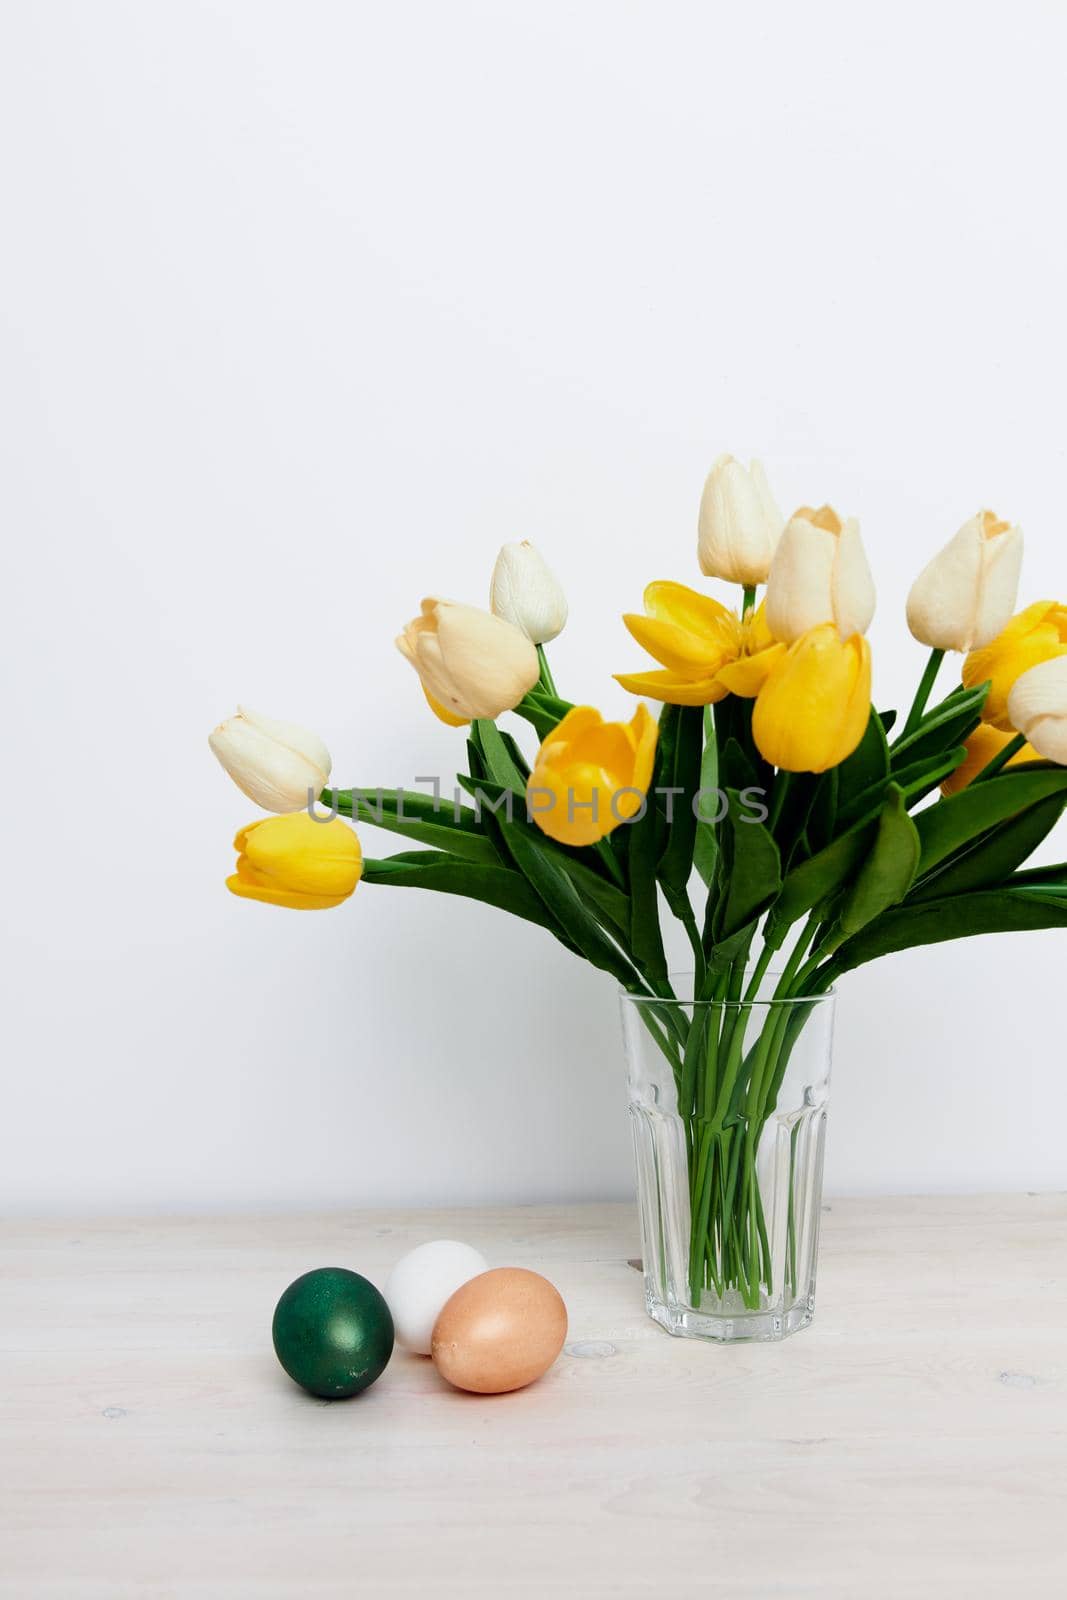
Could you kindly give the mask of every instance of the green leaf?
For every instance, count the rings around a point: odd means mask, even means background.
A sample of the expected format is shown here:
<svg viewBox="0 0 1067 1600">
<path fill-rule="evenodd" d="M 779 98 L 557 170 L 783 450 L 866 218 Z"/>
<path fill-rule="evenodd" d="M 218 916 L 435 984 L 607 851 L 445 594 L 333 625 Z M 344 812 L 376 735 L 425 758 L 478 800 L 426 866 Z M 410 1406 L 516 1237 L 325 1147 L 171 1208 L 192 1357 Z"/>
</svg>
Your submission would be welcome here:
<svg viewBox="0 0 1067 1600">
<path fill-rule="evenodd" d="M 723 824 L 721 838 L 725 886 L 716 928 L 716 945 L 746 927 L 774 901 L 782 886 L 780 856 L 773 835 L 763 823 L 751 820 L 751 809 L 736 789 L 726 789 L 730 808 Z"/>
<path fill-rule="evenodd" d="M 1067 862 L 1060 862 L 1030 869 L 1026 871 L 1014 873 L 1010 881 L 1010 886 L 1023 888 L 1056 886 L 1057 887 L 1067 887 Z"/>
<path fill-rule="evenodd" d="M 472 737 L 481 756 L 486 775 L 495 782 L 525 797 L 526 791 L 526 782 L 520 767 L 516 762 L 501 732 L 493 721 L 486 719 L 477 719 L 472 725 Z"/>
<path fill-rule="evenodd" d="M 876 786 L 889 776 L 890 759 L 884 724 L 879 715 L 872 710 L 864 735 L 856 749 L 838 766 L 839 788 L 842 805 L 858 794 Z"/>
<path fill-rule="evenodd" d="M 897 769 L 894 774 L 894 780 L 904 792 L 909 810 L 945 781 L 966 758 L 967 752 L 963 745 L 947 750 L 932 758 L 926 757 Z"/>
<path fill-rule="evenodd" d="M 1067 901 L 1060 903 L 1018 890 L 992 890 L 943 898 L 914 906 L 902 905 L 888 911 L 840 947 L 828 964 L 828 976 L 839 974 L 891 953 L 914 947 L 990 933 L 1059 928 L 1067 928 Z"/>
<path fill-rule="evenodd" d="M 703 709 L 704 750 L 701 761 L 699 781 L 700 796 L 694 847 L 694 864 L 706 887 L 710 888 L 714 885 L 718 850 L 716 831 L 720 804 L 718 794 L 718 745 L 710 706 Z"/>
<path fill-rule="evenodd" d="M 837 825 L 833 832 L 845 832 L 858 820 L 879 807 L 882 802 L 890 772 L 890 758 L 884 723 L 879 715 L 872 711 L 863 737 L 858 747 L 837 769 Z M 824 774 L 824 780 L 832 775 Z"/>
<path fill-rule="evenodd" d="M 514 713 L 532 724 L 541 742 L 555 729 L 566 714 L 573 708 L 571 703 L 549 694 L 542 689 L 536 689 L 529 692 L 514 708 Z"/>
<path fill-rule="evenodd" d="M 626 957 L 593 916 L 564 869 L 554 861 L 550 853 L 528 836 L 522 828 L 504 824 L 503 829 L 505 843 L 519 869 L 571 941 L 592 964 L 611 973 L 626 987 L 633 987 L 637 975 Z"/>
<path fill-rule="evenodd" d="M 697 822 L 693 801 L 700 786 L 703 749 L 703 707 L 677 707 L 673 739 L 665 754 L 665 764 L 659 767 L 653 786 L 682 790 L 669 796 L 671 802 L 667 824 L 667 842 L 659 861 L 658 873 L 667 891 L 679 896 L 685 896 L 692 870 Z"/>
<path fill-rule="evenodd" d="M 730 735 L 720 747 L 718 781 L 720 788 L 725 791 L 731 788 L 741 791 L 747 788 L 759 788 L 759 776 L 753 764 L 736 738 Z M 722 703 L 715 710 L 721 711 Z"/>
<path fill-rule="evenodd" d="M 1052 795 L 983 834 L 929 875 L 910 896 L 913 903 L 1003 884 L 1016 868 L 1029 858 L 1055 826 L 1063 812 L 1067 797 L 1060 793 Z"/>
<path fill-rule="evenodd" d="M 959 689 L 925 715 L 913 732 L 897 741 L 892 750 L 891 761 L 894 777 L 904 766 L 925 760 L 931 763 L 948 749 L 963 743 L 979 724 L 990 685 L 986 683 L 973 689 Z"/>
<path fill-rule="evenodd" d="M 554 860 L 547 839 L 523 817 L 508 819 L 505 810 L 493 818 L 505 849 L 568 939 L 592 964 L 613 974 L 626 988 L 633 988 L 638 977 L 628 959 L 592 913 L 563 866 Z M 494 724 L 479 718 L 472 726 L 472 743 L 489 779 L 525 795 L 525 786 Z"/>
<path fill-rule="evenodd" d="M 831 842 L 837 831 L 839 792 L 839 782 L 838 769 L 831 769 L 818 776 L 814 783 L 813 792 L 809 793 L 807 815 L 802 824 L 809 854 L 818 852 Z M 796 775 L 790 789 L 790 799 L 802 775 Z"/>
<path fill-rule="evenodd" d="M 339 814 L 465 858 L 488 865 L 499 865 L 499 858 L 491 840 L 481 827 L 473 810 L 442 799 L 439 803 L 429 796 L 401 791 L 355 790 L 325 791 L 321 801 L 324 806 L 335 805 Z"/>
<path fill-rule="evenodd" d="M 880 817 L 875 841 L 855 880 L 847 891 L 838 920 L 840 929 L 847 935 L 853 935 L 888 909 L 904 899 L 914 879 L 920 857 L 921 848 L 917 829 L 907 811 L 903 792 L 896 784 L 890 784 Z"/>
<path fill-rule="evenodd" d="M 668 975 L 660 928 L 656 865 L 661 848 L 662 822 L 655 805 L 649 801 L 641 817 L 627 826 L 630 899 L 629 941 L 636 963 L 654 979 L 664 981 Z"/>
<path fill-rule="evenodd" d="M 876 829 L 876 818 L 867 817 L 839 836 L 828 846 L 788 872 L 773 913 L 775 924 L 784 929 L 835 894 L 869 851 Z"/>
<path fill-rule="evenodd" d="M 439 851 L 429 850 L 420 852 L 407 852 L 380 860 L 364 859 L 361 882 L 419 888 L 463 896 L 492 905 L 555 932 L 556 928 L 542 901 L 518 872 L 499 865 L 487 866 L 457 859 Z"/>
<path fill-rule="evenodd" d="M 1006 771 L 980 784 L 974 784 L 921 812 L 915 819 L 923 849 L 919 872 L 924 876 L 958 850 L 1004 820 L 1040 802 L 1050 795 L 1067 793 L 1067 768 L 1014 773 Z"/>
<path fill-rule="evenodd" d="M 565 846 L 543 834 L 528 817 L 525 800 L 520 801 L 514 791 L 487 778 L 475 779 L 460 777 L 460 784 L 485 807 L 484 816 L 494 818 L 499 829 L 506 820 L 511 826 L 523 826 L 537 845 L 555 858 L 569 875 L 579 891 L 593 901 L 616 931 L 628 935 L 630 923 L 630 906 L 628 896 L 611 880 L 603 875 L 603 863 L 595 850 Z M 505 852 L 505 861 L 510 860 L 501 834 L 501 847 Z"/>
<path fill-rule="evenodd" d="M 528 780 L 530 773 L 530 767 L 523 752 L 512 735 L 508 731 L 500 730 L 500 736 L 506 751 L 524 782 Z"/>
</svg>

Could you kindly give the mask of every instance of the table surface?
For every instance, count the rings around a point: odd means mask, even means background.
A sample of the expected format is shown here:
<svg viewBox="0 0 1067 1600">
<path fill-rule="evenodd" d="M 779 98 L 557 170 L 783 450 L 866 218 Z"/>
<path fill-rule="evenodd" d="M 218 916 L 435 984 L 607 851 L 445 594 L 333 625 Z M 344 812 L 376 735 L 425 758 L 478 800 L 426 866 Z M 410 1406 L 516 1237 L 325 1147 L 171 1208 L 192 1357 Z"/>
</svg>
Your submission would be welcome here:
<svg viewBox="0 0 1067 1600">
<path fill-rule="evenodd" d="M 719 1347 L 670 1338 L 644 1316 L 635 1210 L 626 1205 L 5 1224 L 0 1240 L 0 1593 L 8 1600 L 236 1600 L 315 1600 L 327 1596 L 638 1596 L 809 1597 L 1062 1596 L 1067 1593 L 1067 1196 L 838 1200 L 826 1207 L 816 1322 L 781 1345 Z M 468 1239 L 495 1264 L 534 1267 L 558 1284 L 570 1310 L 569 1341 L 557 1365 L 536 1386 L 509 1396 L 475 1398 L 447 1388 L 428 1360 L 398 1352 L 378 1385 L 350 1402 L 320 1402 L 299 1392 L 275 1363 L 268 1334 L 275 1299 L 289 1281 L 313 1265 L 346 1264 L 380 1283 L 401 1252 L 433 1236 Z"/>
</svg>

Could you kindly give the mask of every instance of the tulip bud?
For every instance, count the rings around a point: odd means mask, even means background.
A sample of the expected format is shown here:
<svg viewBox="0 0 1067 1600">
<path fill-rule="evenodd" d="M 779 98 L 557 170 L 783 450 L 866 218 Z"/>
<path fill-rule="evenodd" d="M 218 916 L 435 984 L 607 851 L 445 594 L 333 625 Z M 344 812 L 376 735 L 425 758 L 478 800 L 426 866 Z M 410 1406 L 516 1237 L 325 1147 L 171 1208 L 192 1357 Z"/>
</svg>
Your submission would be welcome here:
<svg viewBox="0 0 1067 1600">
<path fill-rule="evenodd" d="M 339 904 L 353 893 L 362 873 L 362 855 L 358 837 L 348 825 L 336 818 L 316 819 L 305 811 L 253 822 L 237 834 L 234 844 L 239 853 L 235 873 L 226 880 L 228 888 L 236 895 L 296 909 L 325 909 Z"/>
<path fill-rule="evenodd" d="M 539 679 L 540 667 L 535 647 L 519 629 L 503 619 L 474 607 L 429 597 L 422 602 L 422 614 L 409 623 L 396 641 L 397 647 L 418 673 L 431 706 L 452 725 L 478 718 L 492 719 L 515 706 Z"/>
<path fill-rule="evenodd" d="M 1031 668 L 1017 679 L 1008 697 L 1008 711 L 1013 725 L 1026 739 L 1040 757 L 1067 767 L 1067 653 L 1047 660 Z"/>
<path fill-rule="evenodd" d="M 774 638 L 788 645 L 812 629 L 832 622 L 843 639 L 866 633 L 875 611 L 875 590 L 856 518 L 843 522 L 829 505 L 816 510 L 804 506 L 794 514 L 781 537 L 770 568 L 765 601 L 767 623 Z"/>
<path fill-rule="evenodd" d="M 756 698 L 752 726 L 753 738 L 760 752 L 769 763 L 787 771 L 819 773 L 839 765 L 858 747 L 870 718 L 871 662 L 869 642 L 859 633 L 844 641 L 832 625 L 821 625 L 800 637 L 773 667 Z"/>
<path fill-rule="evenodd" d="M 506 544 L 501 548 L 491 579 L 490 603 L 493 614 L 517 627 L 535 645 L 549 642 L 557 637 L 566 623 L 568 611 L 566 599 L 561 586 L 535 547 L 528 540 Z"/>
<path fill-rule="evenodd" d="M 264 716 L 240 706 L 237 715 L 221 723 L 209 736 L 209 744 L 216 757 L 243 793 L 265 810 L 280 813 L 295 812 L 307 807 L 309 790 L 316 799 L 329 779 L 332 762 L 327 748 L 314 733 L 298 725 Z"/>
<path fill-rule="evenodd" d="M 706 575 L 749 586 L 765 583 L 785 521 L 773 498 L 761 463 L 753 459 L 747 469 L 729 454 L 718 456 L 705 483 L 698 516 L 698 558 L 701 570 Z"/>
<path fill-rule="evenodd" d="M 1067 608 L 1052 601 L 1038 601 L 1014 616 L 992 641 L 967 655 L 962 668 L 962 683 L 969 689 L 988 682 L 989 689 L 982 713 L 983 719 L 1003 732 L 1011 733 L 1015 729 L 1008 708 L 1009 693 L 1018 679 L 1032 668 L 1046 660 L 1067 655 Z"/>
<path fill-rule="evenodd" d="M 629 723 L 605 722 L 597 709 L 588 706 L 572 707 L 542 743 L 527 788 L 528 809 L 537 826 L 550 838 L 573 847 L 589 846 L 606 837 L 619 825 L 643 813 L 652 777 L 659 727 L 642 703 Z"/>
<path fill-rule="evenodd" d="M 984 511 L 969 520 L 923 570 L 913 585 L 907 600 L 907 624 L 917 640 L 935 649 L 965 652 L 988 645 L 1002 630 L 1011 616 L 1016 600 L 1023 550 L 1022 530 L 997 519 L 991 511 Z"/>
</svg>

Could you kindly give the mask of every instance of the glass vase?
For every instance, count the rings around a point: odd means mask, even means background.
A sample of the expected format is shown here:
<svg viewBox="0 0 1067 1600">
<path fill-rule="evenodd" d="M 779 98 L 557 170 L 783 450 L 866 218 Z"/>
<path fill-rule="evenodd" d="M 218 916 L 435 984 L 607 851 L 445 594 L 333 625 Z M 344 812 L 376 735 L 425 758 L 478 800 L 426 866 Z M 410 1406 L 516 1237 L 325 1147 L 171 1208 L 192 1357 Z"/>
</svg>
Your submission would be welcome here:
<svg viewBox="0 0 1067 1600">
<path fill-rule="evenodd" d="M 636 1164 L 647 1310 L 672 1335 L 728 1342 L 779 1340 L 811 1323 L 814 1309 L 824 1150 L 832 1048 L 833 992 L 813 999 L 685 1002 L 621 997 Z"/>
</svg>

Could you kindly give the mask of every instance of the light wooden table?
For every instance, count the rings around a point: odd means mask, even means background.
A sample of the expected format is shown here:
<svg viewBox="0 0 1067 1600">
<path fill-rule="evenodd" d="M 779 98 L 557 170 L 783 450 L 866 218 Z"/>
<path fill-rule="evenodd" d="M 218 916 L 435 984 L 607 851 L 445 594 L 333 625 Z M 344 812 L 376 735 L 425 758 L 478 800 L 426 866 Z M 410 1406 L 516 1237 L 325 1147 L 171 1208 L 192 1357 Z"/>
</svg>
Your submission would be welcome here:
<svg viewBox="0 0 1067 1600">
<path fill-rule="evenodd" d="M 1025 1595 L 1032 1600 L 1067 1596 L 1067 1201 L 1061 1196 L 833 1202 L 827 1213 L 815 1326 L 779 1346 L 719 1348 L 671 1339 L 644 1317 L 634 1211 L 622 1205 L 257 1218 L 6 1224 L 0 1257 L 0 1593 L 8 1600 L 315 1600 L 327 1596 L 531 1596 L 912 1597 Z M 559 1284 L 572 1318 L 567 1350 L 544 1381 L 516 1395 L 478 1399 L 447 1389 L 428 1361 L 398 1353 L 380 1383 L 357 1400 L 329 1404 L 302 1395 L 276 1366 L 268 1337 L 275 1298 L 291 1279 L 313 1265 L 346 1264 L 381 1282 L 395 1257 L 416 1242 L 441 1235 L 470 1240 L 495 1263 L 533 1266 Z"/>
</svg>

